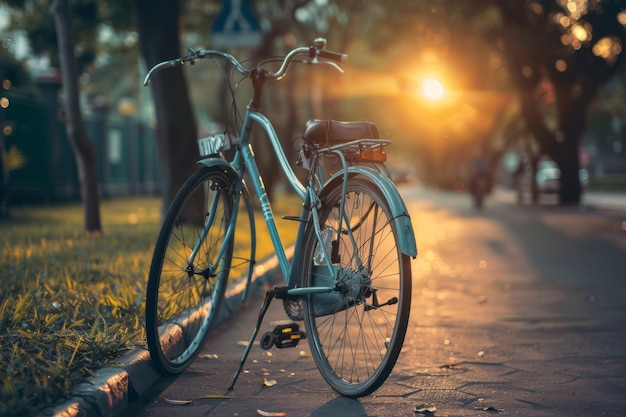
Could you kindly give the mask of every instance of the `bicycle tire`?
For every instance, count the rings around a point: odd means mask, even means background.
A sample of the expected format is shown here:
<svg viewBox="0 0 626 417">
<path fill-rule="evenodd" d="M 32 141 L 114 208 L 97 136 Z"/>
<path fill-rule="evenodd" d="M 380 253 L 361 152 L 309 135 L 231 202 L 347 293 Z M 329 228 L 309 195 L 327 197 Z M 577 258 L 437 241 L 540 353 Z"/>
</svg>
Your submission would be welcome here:
<svg viewBox="0 0 626 417">
<path fill-rule="evenodd" d="M 234 238 L 227 246 L 221 259 L 216 265 L 216 258 L 221 247 L 232 215 L 233 203 L 232 189 L 234 184 L 223 171 L 206 167 L 202 167 L 187 180 L 174 199 L 164 219 L 154 250 L 148 281 L 146 299 L 146 329 L 147 341 L 152 360 L 158 370 L 164 375 L 176 375 L 185 370 L 198 354 L 218 316 L 220 304 L 224 296 L 230 270 Z M 194 261 L 189 264 L 189 257 L 197 241 L 201 243 Z M 206 221 L 210 223 L 205 238 L 199 239 Z"/>
<path fill-rule="evenodd" d="M 411 298 L 411 270 L 410 257 L 399 251 L 397 233 L 389 205 L 376 185 L 364 176 L 350 178 L 347 184 L 345 211 L 351 229 L 345 228 L 337 240 L 337 221 L 343 191 L 341 182 L 322 196 L 322 205 L 319 211 L 320 231 L 329 226 L 333 231 L 333 258 L 334 276 L 330 276 L 327 265 L 316 265 L 314 259 L 318 243 L 311 223 L 306 233 L 303 286 L 336 286 L 341 290 L 326 294 L 307 295 L 304 300 L 304 319 L 311 353 L 322 376 L 333 389 L 343 396 L 356 398 L 371 394 L 382 385 L 391 372 L 397 360 L 404 341 L 409 318 Z"/>
</svg>

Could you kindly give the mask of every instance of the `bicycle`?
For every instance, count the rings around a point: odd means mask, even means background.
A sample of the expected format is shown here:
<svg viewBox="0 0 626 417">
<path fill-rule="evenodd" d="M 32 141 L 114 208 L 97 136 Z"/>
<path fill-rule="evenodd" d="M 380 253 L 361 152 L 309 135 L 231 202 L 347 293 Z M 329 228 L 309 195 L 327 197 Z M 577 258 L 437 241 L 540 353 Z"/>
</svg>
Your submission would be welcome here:
<svg viewBox="0 0 626 417">
<path fill-rule="evenodd" d="M 397 361 L 404 339 L 409 317 L 411 294 L 411 259 L 418 255 L 408 210 L 387 174 L 383 149 L 391 140 L 380 138 L 373 122 L 308 121 L 297 164 L 308 170 L 306 181 L 301 182 L 290 166 L 272 124 L 259 108 L 262 88 L 267 80 L 278 80 L 284 77 L 293 63 L 328 64 L 340 71 L 347 55 L 325 50 L 325 39 L 315 39 L 313 46 L 296 48 L 280 59 L 280 67 L 275 73 L 265 67 L 274 60 L 266 60 L 249 69 L 230 54 L 213 50 L 189 50 L 184 57 L 160 63 L 152 68 L 145 77 L 144 86 L 159 70 L 203 59 L 219 61 L 230 66 L 230 77 L 236 71 L 252 81 L 253 95 L 235 136 L 226 130 L 198 140 L 202 156 L 198 169 L 181 188 L 164 218 L 153 254 L 146 293 L 146 323 L 148 347 L 155 366 L 167 376 L 183 372 L 199 352 L 216 320 L 234 262 L 246 265 L 246 298 L 250 285 L 256 249 L 252 196 L 258 200 L 286 284 L 267 291 L 257 321 L 228 390 L 233 389 L 256 337 L 267 309 L 274 298 L 281 299 L 286 313 L 293 323 L 279 326 L 263 335 L 260 342 L 262 349 L 295 347 L 303 338 L 308 339 L 312 356 L 322 376 L 332 388 L 342 395 L 355 398 L 371 394 L 385 381 Z M 291 262 L 281 241 L 269 201 L 250 146 L 252 127 L 255 123 L 265 132 L 285 176 L 302 203 L 300 216 L 287 218 L 299 224 Z M 251 232 L 250 254 L 244 257 L 234 256 L 236 223 L 240 210 L 247 212 L 247 222 Z M 340 168 L 329 173 L 328 161 Z M 303 322 L 306 332 L 301 331 L 297 322 Z"/>
</svg>

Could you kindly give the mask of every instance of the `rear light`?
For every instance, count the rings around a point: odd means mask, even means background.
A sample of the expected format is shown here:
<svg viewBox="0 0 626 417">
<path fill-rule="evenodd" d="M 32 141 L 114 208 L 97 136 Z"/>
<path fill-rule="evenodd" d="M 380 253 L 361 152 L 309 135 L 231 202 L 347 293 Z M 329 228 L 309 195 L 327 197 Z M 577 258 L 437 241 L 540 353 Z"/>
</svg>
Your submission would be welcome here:
<svg viewBox="0 0 626 417">
<path fill-rule="evenodd" d="M 386 161 L 386 153 L 381 149 L 366 149 L 357 153 L 354 157 L 354 161 L 359 162 L 368 162 L 381 163 Z"/>
</svg>

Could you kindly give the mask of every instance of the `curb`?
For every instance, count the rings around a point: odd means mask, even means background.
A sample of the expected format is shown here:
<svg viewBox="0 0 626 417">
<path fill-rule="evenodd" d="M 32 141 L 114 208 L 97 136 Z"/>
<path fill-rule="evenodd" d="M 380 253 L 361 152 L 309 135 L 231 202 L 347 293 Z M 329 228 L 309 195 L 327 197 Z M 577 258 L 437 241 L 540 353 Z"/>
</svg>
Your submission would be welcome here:
<svg viewBox="0 0 626 417">
<path fill-rule="evenodd" d="M 39 417 L 116 417 L 126 410 L 132 401 L 136 401 L 148 392 L 148 390 L 162 378 L 161 374 L 153 367 L 147 348 L 138 348 L 120 357 L 109 366 L 100 369 L 95 372 L 96 376 L 86 378 L 72 389 L 68 397 L 61 403 L 46 408 L 35 415 Z M 282 276 L 276 256 L 272 256 L 255 266 L 247 299 L 251 300 L 264 292 L 265 287 L 274 285 Z M 246 281 L 244 277 L 239 279 L 228 287 L 217 320 L 217 325 L 222 324 L 230 319 L 245 306 L 241 296 L 246 286 Z M 293 253 L 293 246 L 286 250 L 286 255 L 290 259 Z"/>
</svg>

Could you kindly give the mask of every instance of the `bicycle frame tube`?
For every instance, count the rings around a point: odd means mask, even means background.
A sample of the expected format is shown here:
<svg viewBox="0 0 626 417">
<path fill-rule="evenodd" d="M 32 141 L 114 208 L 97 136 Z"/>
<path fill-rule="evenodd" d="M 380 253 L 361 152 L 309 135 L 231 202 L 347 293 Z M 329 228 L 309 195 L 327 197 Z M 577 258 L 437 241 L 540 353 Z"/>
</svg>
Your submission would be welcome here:
<svg viewBox="0 0 626 417">
<path fill-rule="evenodd" d="M 302 201 L 305 199 L 305 188 L 293 171 L 289 163 L 283 150 L 278 137 L 270 121 L 265 116 L 258 112 L 248 109 L 246 116 L 260 125 L 267 135 L 273 147 L 281 168 L 285 174 L 289 183 Z"/>
<path fill-rule="evenodd" d="M 259 124 L 268 137 L 278 159 L 280 167 L 285 174 L 287 180 L 301 200 L 305 201 L 306 189 L 296 176 L 288 162 L 277 135 L 270 121 L 262 114 L 257 111 L 252 110 L 248 107 L 244 119 L 240 139 L 240 149 L 233 162 L 234 169 L 241 172 L 240 162 L 242 158 L 251 179 L 252 188 L 258 199 L 276 254 L 282 274 L 289 286 L 291 278 L 291 267 L 288 260 L 279 234 L 276 225 L 267 193 L 254 158 L 254 154 L 249 142 L 253 122 Z M 298 239 L 300 239 L 300 231 L 300 227 Z"/>
</svg>

